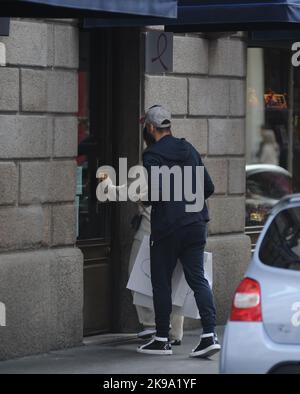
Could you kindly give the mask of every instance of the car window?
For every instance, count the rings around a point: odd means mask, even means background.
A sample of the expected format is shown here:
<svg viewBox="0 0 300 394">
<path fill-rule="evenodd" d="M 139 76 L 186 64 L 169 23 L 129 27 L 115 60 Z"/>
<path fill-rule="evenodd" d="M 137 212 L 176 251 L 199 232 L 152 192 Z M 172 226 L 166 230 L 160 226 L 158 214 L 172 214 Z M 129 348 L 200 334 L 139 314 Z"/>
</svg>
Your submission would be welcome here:
<svg viewBox="0 0 300 394">
<path fill-rule="evenodd" d="M 247 197 L 251 197 L 253 194 L 278 200 L 284 196 L 288 194 L 292 193 L 292 183 L 291 179 L 287 176 L 283 174 L 278 173 L 269 171 L 266 171 L 250 175 L 247 180 Z"/>
<path fill-rule="evenodd" d="M 275 267 L 296 270 L 300 270 L 300 207 L 286 209 L 277 214 L 267 231 L 260 248 L 259 255 L 260 259 L 264 264 Z"/>
</svg>

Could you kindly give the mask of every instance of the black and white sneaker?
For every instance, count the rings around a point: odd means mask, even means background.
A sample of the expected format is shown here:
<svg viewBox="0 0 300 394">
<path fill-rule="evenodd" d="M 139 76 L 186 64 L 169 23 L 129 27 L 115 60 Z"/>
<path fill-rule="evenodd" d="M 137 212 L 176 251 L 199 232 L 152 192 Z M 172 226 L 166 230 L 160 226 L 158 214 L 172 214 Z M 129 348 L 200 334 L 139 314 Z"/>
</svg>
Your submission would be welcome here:
<svg viewBox="0 0 300 394">
<path fill-rule="evenodd" d="M 196 348 L 190 353 L 190 357 L 194 357 L 205 358 L 209 357 L 220 351 L 221 347 L 218 341 L 217 335 L 214 333 L 210 333 L 208 334 L 202 334 L 201 337 L 200 342 Z"/>
<path fill-rule="evenodd" d="M 147 340 L 152 338 L 156 333 L 156 330 L 154 329 L 146 329 L 146 330 L 139 332 L 137 335 L 139 339 Z"/>
<path fill-rule="evenodd" d="M 155 336 L 151 341 L 144 345 L 140 346 L 137 350 L 137 352 L 146 354 L 161 355 L 171 355 L 173 354 L 171 345 L 168 339 L 169 338 L 160 338 Z"/>
</svg>

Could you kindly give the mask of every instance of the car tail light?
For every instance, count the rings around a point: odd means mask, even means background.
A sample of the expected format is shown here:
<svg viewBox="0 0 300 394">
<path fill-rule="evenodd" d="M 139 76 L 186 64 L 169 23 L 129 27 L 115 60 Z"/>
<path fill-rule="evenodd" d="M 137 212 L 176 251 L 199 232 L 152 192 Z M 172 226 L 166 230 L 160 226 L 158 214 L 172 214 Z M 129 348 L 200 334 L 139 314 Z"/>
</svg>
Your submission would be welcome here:
<svg viewBox="0 0 300 394">
<path fill-rule="evenodd" d="M 258 282 L 254 280 L 249 278 L 244 278 L 236 290 L 234 297 L 230 317 L 230 321 L 242 321 L 255 322 L 262 321 L 261 304 L 261 293 L 260 286 Z"/>
</svg>

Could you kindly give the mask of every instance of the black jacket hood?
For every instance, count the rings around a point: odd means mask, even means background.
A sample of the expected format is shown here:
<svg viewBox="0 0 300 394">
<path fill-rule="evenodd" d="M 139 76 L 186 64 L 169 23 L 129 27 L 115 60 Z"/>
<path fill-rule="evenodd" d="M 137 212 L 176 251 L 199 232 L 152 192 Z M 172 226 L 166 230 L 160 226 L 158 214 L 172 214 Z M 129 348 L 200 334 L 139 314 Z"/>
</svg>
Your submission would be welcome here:
<svg viewBox="0 0 300 394">
<path fill-rule="evenodd" d="M 181 139 L 174 137 L 171 135 L 166 135 L 161 139 L 146 150 L 145 153 L 148 152 L 159 156 L 169 161 L 179 162 L 183 162 L 187 161 L 191 151 L 191 147 L 189 143 L 185 139 Z"/>
</svg>

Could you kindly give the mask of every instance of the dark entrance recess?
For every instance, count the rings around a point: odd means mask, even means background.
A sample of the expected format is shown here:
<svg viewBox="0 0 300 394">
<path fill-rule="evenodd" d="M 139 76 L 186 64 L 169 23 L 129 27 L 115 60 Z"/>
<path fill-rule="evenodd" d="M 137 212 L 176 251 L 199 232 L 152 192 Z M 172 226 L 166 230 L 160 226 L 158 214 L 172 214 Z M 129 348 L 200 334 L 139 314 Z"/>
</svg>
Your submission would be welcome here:
<svg viewBox="0 0 300 394">
<path fill-rule="evenodd" d="M 80 37 L 79 98 L 78 125 L 77 189 L 76 196 L 78 210 L 77 225 L 78 246 L 84 254 L 84 335 L 91 335 L 122 330 L 122 300 L 132 235 L 129 227 L 130 219 L 136 207 L 129 203 L 99 203 L 96 198 L 97 181 L 95 176 L 98 167 L 102 165 L 112 165 L 118 170 L 118 157 L 128 157 L 128 165 L 137 164 L 139 156 L 139 136 L 140 64 L 139 60 L 140 34 L 139 29 L 100 29 L 92 31 L 81 31 Z"/>
</svg>

